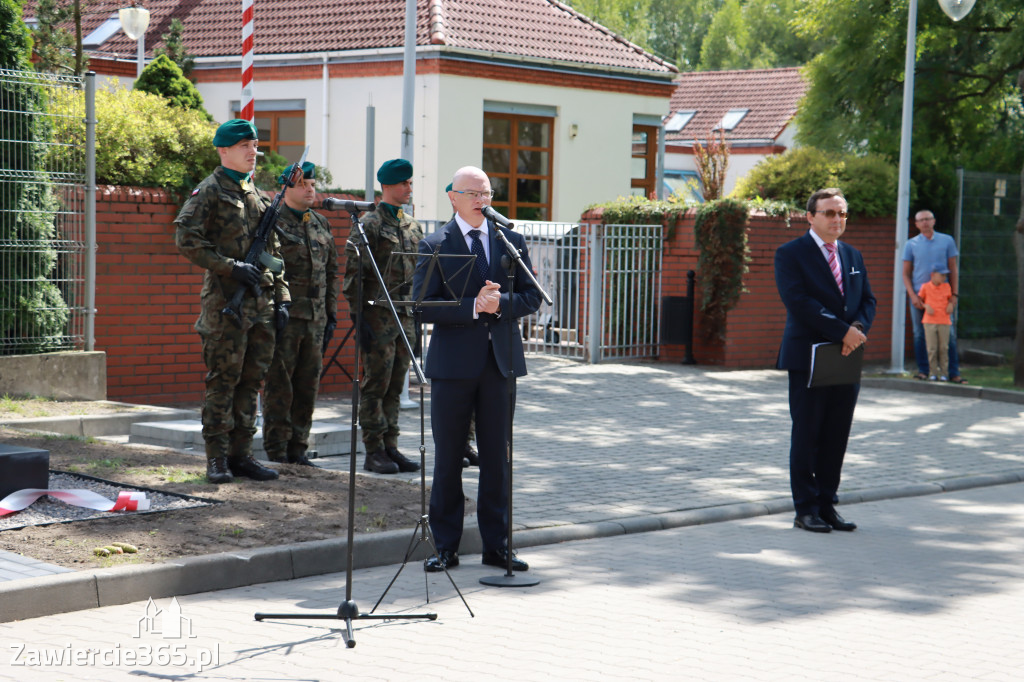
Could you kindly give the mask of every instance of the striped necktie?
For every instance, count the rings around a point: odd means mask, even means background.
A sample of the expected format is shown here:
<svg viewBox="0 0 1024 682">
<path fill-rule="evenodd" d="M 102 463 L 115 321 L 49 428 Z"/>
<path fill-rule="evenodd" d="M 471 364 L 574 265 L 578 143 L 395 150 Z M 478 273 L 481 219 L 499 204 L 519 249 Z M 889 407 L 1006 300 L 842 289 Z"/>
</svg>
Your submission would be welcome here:
<svg viewBox="0 0 1024 682">
<path fill-rule="evenodd" d="M 841 294 L 845 294 L 843 285 L 843 281 L 841 269 L 837 255 L 837 246 L 833 243 L 825 243 L 824 245 L 828 253 L 828 261 L 830 269 L 835 279 L 841 293 Z"/>
</svg>

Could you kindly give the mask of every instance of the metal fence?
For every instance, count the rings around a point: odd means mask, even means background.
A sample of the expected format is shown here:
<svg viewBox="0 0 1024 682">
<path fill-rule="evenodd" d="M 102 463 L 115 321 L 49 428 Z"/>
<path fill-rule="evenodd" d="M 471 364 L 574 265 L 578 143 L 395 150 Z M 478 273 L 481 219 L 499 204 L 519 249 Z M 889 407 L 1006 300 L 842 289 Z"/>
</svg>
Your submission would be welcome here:
<svg viewBox="0 0 1024 682">
<path fill-rule="evenodd" d="M 960 254 L 960 273 L 957 332 L 961 338 L 1013 337 L 1016 332 L 1018 277 L 1013 237 L 1016 223 L 1021 214 L 1021 181 L 1018 175 L 960 171 L 961 185 L 957 231 Z"/>
<path fill-rule="evenodd" d="M 610 358 L 620 359 L 654 357 L 658 352 L 661 295 L 662 227 L 658 225 L 587 225 L 551 222 L 517 222 L 514 229 L 525 238 L 538 283 L 552 298 L 552 305 L 543 304 L 538 312 L 521 319 L 521 331 L 526 351 L 583 360 L 594 363 Z M 428 234 L 444 224 L 440 221 L 420 221 Z M 429 342 L 429 326 L 424 343 Z"/>
<path fill-rule="evenodd" d="M 52 105 L 56 99 L 68 100 L 68 94 L 85 99 L 85 77 L 0 69 L 0 252 L 0 355 L 22 354 L 83 348 L 86 344 L 85 314 L 92 294 L 86 291 L 86 139 L 55 139 L 53 132 L 57 117 L 83 115 L 85 105 L 75 114 Z"/>
</svg>

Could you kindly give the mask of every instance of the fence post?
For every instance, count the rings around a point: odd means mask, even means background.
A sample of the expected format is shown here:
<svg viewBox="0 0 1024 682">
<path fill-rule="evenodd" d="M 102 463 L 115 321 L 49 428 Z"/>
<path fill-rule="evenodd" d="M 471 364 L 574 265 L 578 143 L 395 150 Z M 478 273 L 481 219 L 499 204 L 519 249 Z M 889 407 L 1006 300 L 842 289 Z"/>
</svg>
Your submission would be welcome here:
<svg viewBox="0 0 1024 682">
<path fill-rule="evenodd" d="M 603 335 L 603 325 L 602 312 L 604 305 L 602 284 L 603 280 L 604 260 L 603 256 L 604 246 L 604 224 L 592 222 L 588 237 L 589 279 L 589 301 L 587 323 L 588 336 L 585 351 L 587 361 L 592 365 L 601 361 L 601 343 Z"/>
<path fill-rule="evenodd" d="M 97 240 L 96 215 L 96 179 L 95 175 L 96 157 L 95 153 L 96 143 L 96 113 L 95 108 L 96 76 L 95 72 L 90 71 L 85 74 L 86 148 L 85 225 L 86 230 L 85 259 L 85 318 L 84 323 L 85 351 L 94 351 L 95 341 L 96 295 L 96 262 Z"/>
</svg>

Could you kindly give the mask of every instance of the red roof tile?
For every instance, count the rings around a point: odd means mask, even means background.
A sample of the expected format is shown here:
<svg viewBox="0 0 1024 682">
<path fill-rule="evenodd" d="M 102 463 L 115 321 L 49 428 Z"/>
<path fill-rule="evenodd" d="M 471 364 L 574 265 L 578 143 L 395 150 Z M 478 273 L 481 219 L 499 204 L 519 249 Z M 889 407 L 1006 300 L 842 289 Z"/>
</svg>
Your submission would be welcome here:
<svg viewBox="0 0 1024 682">
<path fill-rule="evenodd" d="M 669 116 L 678 111 L 695 111 L 694 117 L 678 132 L 666 132 L 666 141 L 707 140 L 711 131 L 717 126 L 727 112 L 733 109 L 750 109 L 748 113 L 733 130 L 726 132 L 726 140 L 776 140 L 796 113 L 798 103 L 806 91 L 808 85 L 801 76 L 799 68 L 780 68 L 739 71 L 695 72 L 681 74 L 675 81 L 677 86 L 671 100 Z"/>
<path fill-rule="evenodd" d="M 617 68 L 662 74 L 675 73 L 675 67 L 621 38 L 557 0 L 417 0 L 417 45 L 439 44 L 476 51 L 576 63 L 586 67 Z M 256 54 L 293 54 L 402 47 L 404 40 L 405 0 L 277 0 L 268 3 L 257 0 L 254 11 L 254 41 Z M 237 0 L 144 0 L 142 5 L 151 11 L 151 22 L 146 34 L 147 56 L 163 44 L 160 36 L 168 32 L 172 17 L 184 23 L 183 41 L 188 51 L 199 57 L 232 56 L 241 54 L 241 2 Z M 83 17 L 83 31 L 85 36 L 125 3 L 110 1 L 109 8 L 89 4 L 89 14 Z M 129 59 L 135 55 L 136 43 L 120 32 L 98 48 L 99 52 L 116 53 Z M 25 17 L 33 15 L 34 0 L 26 2 Z"/>
</svg>

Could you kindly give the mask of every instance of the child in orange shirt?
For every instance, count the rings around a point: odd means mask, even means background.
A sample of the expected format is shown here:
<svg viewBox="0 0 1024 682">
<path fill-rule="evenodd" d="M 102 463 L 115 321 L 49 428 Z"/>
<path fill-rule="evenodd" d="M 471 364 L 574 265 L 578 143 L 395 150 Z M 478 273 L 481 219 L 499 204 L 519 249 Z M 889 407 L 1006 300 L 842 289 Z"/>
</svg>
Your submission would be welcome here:
<svg viewBox="0 0 1024 682">
<path fill-rule="evenodd" d="M 947 381 L 948 371 L 948 348 L 951 326 L 951 315 L 954 306 L 951 288 L 947 281 L 948 270 L 944 268 L 934 268 L 930 281 L 923 284 L 918 295 L 925 306 L 922 318 L 929 360 L 930 372 L 929 381 Z"/>
</svg>

